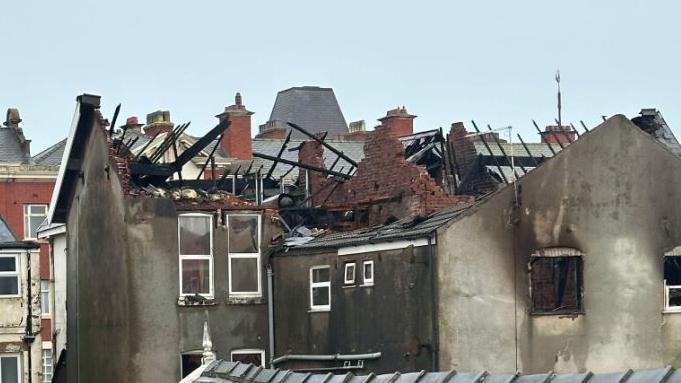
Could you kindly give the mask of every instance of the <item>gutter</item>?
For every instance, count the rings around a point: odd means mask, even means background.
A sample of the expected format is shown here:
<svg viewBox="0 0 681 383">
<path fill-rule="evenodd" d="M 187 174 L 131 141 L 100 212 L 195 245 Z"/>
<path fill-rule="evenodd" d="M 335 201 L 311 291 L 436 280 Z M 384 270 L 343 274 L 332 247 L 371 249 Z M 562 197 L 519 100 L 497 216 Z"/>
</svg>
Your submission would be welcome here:
<svg viewBox="0 0 681 383">
<path fill-rule="evenodd" d="M 380 352 L 374 352 L 376 353 L 356 354 L 342 354 L 320 355 L 296 354 L 289 354 L 281 356 L 272 360 L 272 366 L 282 362 L 295 360 L 302 361 L 345 361 L 368 360 L 379 359 L 383 353 Z"/>
</svg>

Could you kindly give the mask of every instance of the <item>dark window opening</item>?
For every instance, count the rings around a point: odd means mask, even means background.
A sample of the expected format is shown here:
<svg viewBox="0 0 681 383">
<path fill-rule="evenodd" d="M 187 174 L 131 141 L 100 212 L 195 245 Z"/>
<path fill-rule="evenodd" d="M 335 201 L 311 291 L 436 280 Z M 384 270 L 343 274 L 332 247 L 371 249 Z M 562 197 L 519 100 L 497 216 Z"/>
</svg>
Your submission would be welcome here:
<svg viewBox="0 0 681 383">
<path fill-rule="evenodd" d="M 232 353 L 232 362 L 238 362 L 247 364 L 251 364 L 255 366 L 264 366 L 262 358 L 262 354 L 260 351 L 248 352 L 236 351 Z"/>
<path fill-rule="evenodd" d="M 582 261 L 580 256 L 533 256 L 530 264 L 531 292 L 532 312 L 536 314 L 573 314 L 582 312 Z"/>
<path fill-rule="evenodd" d="M 182 377 L 184 378 L 196 369 L 201 366 L 202 353 L 192 353 L 190 354 L 182 354 Z"/>
<path fill-rule="evenodd" d="M 677 307 L 681 308 L 681 256 L 664 256 L 664 275 L 666 291 L 666 307 Z"/>
</svg>

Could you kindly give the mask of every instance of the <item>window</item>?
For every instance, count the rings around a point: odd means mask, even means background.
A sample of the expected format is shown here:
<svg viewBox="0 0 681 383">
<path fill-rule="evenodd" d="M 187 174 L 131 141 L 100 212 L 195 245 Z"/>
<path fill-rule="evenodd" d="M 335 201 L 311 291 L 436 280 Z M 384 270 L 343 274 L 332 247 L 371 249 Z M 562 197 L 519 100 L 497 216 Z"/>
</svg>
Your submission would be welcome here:
<svg viewBox="0 0 681 383">
<path fill-rule="evenodd" d="M 363 285 L 366 286 L 370 286 L 374 284 L 374 261 L 364 261 L 363 264 Z"/>
<path fill-rule="evenodd" d="M 665 253 L 664 262 L 664 288 L 665 304 L 664 309 L 668 312 L 681 312 L 681 246 L 679 246 L 670 251 Z"/>
<path fill-rule="evenodd" d="M 47 205 L 41 204 L 29 204 L 24 206 L 24 237 L 27 239 L 33 239 L 37 238 L 37 230 L 40 225 L 45 219 L 47 215 Z"/>
<path fill-rule="evenodd" d="M 581 252 L 575 249 L 567 248 L 546 248 L 533 253 L 529 264 L 530 280 L 530 294 L 533 314 L 574 314 L 582 312 L 582 265 Z"/>
<path fill-rule="evenodd" d="M 0 254 L 0 297 L 16 297 L 20 296 L 19 269 L 19 256 L 15 254 L 11 255 L 4 255 Z"/>
<path fill-rule="evenodd" d="M 330 311 L 330 270 L 329 266 L 315 266 L 310 269 L 310 307 L 312 311 Z"/>
<path fill-rule="evenodd" d="M 179 222 L 178 226 L 180 269 L 180 296 L 193 295 L 201 295 L 209 298 L 213 296 L 213 256 L 212 247 L 212 215 L 202 214 L 183 214 L 178 217 Z"/>
<path fill-rule="evenodd" d="M 356 266 L 355 262 L 350 262 L 345 264 L 344 280 L 344 284 L 347 285 L 354 285 L 355 283 Z"/>
<path fill-rule="evenodd" d="M 43 348 L 42 353 L 42 382 L 46 383 L 50 383 L 52 381 L 53 367 L 53 363 L 52 348 Z"/>
<path fill-rule="evenodd" d="M 42 314 L 49 316 L 50 312 L 50 284 L 48 280 L 40 280 L 40 297 Z"/>
<path fill-rule="evenodd" d="M 21 383 L 20 376 L 20 362 L 18 354 L 10 354 L 0 353 L 0 383 Z"/>
<path fill-rule="evenodd" d="M 202 351 L 190 351 L 192 352 L 183 353 L 181 356 L 181 369 L 182 379 L 188 375 L 202 365 Z"/>
<path fill-rule="evenodd" d="M 260 366 L 265 367 L 264 362 L 265 358 L 265 354 L 264 350 L 256 349 L 239 349 L 231 352 L 231 362 L 249 363 L 255 366 Z"/>
<path fill-rule="evenodd" d="M 261 296 L 260 239 L 260 215 L 229 215 L 228 218 L 229 273 L 229 290 L 230 296 Z"/>
</svg>

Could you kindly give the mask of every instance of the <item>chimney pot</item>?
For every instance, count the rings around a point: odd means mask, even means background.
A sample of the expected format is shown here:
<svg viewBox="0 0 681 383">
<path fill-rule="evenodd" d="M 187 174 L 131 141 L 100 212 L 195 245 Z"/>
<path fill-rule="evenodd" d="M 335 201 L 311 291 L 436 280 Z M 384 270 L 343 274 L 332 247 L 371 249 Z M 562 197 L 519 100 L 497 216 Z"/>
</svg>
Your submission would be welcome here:
<svg viewBox="0 0 681 383">
<path fill-rule="evenodd" d="M 242 160 L 248 160 L 252 159 L 251 116 L 253 112 L 248 111 L 242 103 L 242 97 L 239 91 L 235 96 L 235 104 L 225 108 L 224 112 L 216 116 L 221 121 L 228 118 L 230 121 L 230 125 L 225 131 L 221 141 L 221 145 L 229 157 Z"/>
</svg>

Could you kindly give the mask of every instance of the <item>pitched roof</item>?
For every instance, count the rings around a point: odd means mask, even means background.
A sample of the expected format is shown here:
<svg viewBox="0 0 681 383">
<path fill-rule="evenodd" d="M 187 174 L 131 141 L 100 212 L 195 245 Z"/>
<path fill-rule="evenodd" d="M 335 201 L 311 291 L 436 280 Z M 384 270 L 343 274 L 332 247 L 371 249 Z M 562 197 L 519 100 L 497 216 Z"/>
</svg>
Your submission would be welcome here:
<svg viewBox="0 0 681 383">
<path fill-rule="evenodd" d="M 290 250 L 302 250 L 328 248 L 335 248 L 349 246 L 354 246 L 362 244 L 412 239 L 425 237 L 435 230 L 439 227 L 463 215 L 473 204 L 461 204 L 436 212 L 425 218 L 416 216 L 407 217 L 386 225 L 378 227 L 368 228 L 345 232 L 334 232 L 316 237 L 304 243 L 291 241 Z M 279 255 L 287 255 L 284 253 L 279 253 Z"/>
<path fill-rule="evenodd" d="M 49 166 L 59 166 L 61 162 L 67 139 L 65 138 L 32 157 L 31 161 L 34 165 Z"/>
<path fill-rule="evenodd" d="M 2 216 L 0 216 L 0 243 L 16 242 L 18 239 L 13 232 L 7 222 L 6 222 Z"/>
<path fill-rule="evenodd" d="M 269 120 L 274 121 L 292 122 L 302 127 L 312 133 L 328 132 L 330 137 L 348 133 L 348 127 L 332 89 L 312 86 L 304 86 L 302 87 L 294 87 L 281 91 L 277 95 Z M 305 138 L 301 132 L 294 131 L 291 138 Z"/>
<path fill-rule="evenodd" d="M 14 131 L 10 128 L 4 127 L 0 127 L 0 162 L 17 163 L 22 163 L 27 161 L 28 159 Z"/>
<path fill-rule="evenodd" d="M 219 360 L 211 363 L 205 367 L 200 378 L 192 381 L 198 383 L 225 383 L 229 382 L 250 383 L 264 383 L 268 382 L 287 383 L 297 383 L 301 382 L 316 383 L 379 383 L 383 382 L 406 383 L 479 383 L 483 382 L 496 383 L 591 383 L 602 382 L 635 383 L 681 383 L 681 370 L 669 366 L 664 368 L 636 371 L 629 370 L 611 373 L 593 373 L 588 371 L 573 373 L 555 373 L 551 371 L 537 374 L 501 373 L 490 373 L 486 371 L 460 372 L 455 370 L 435 372 L 418 371 L 414 372 L 400 372 L 378 375 L 372 374 L 356 375 L 350 372 L 345 374 L 293 372 L 289 370 L 267 369 L 237 362 L 230 362 Z"/>
</svg>

